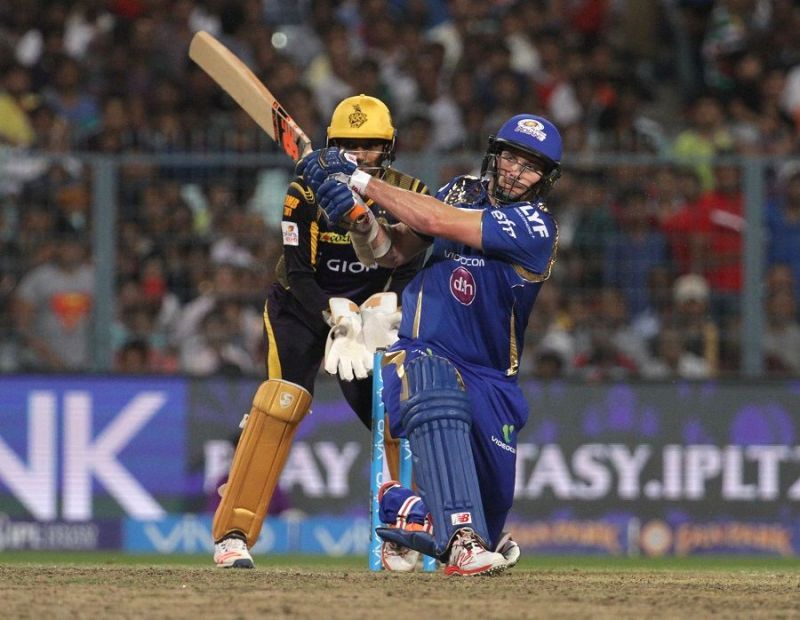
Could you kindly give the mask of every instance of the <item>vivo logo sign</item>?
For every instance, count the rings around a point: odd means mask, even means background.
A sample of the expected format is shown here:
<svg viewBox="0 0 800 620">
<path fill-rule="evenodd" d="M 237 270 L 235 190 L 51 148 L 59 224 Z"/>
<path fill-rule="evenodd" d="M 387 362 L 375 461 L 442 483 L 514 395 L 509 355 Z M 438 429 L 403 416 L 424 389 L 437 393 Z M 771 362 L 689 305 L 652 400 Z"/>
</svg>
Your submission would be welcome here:
<svg viewBox="0 0 800 620">
<path fill-rule="evenodd" d="M 102 385 L 95 380 L 90 389 L 33 389 L 16 391 L 25 401 L 24 414 L 19 405 L 0 398 L 0 412 L 4 421 L 0 426 L 0 491 L 4 486 L 38 521 L 51 521 L 61 518 L 67 521 L 81 521 L 93 518 L 93 500 L 96 495 L 109 495 L 128 515 L 143 519 L 161 518 L 166 512 L 152 494 L 152 486 L 162 490 L 174 479 L 175 466 L 159 462 L 156 456 L 167 443 L 177 449 L 182 463 L 183 437 L 180 432 L 173 434 L 174 422 L 167 421 L 166 425 L 148 429 L 169 399 L 169 392 L 158 390 L 131 390 L 130 386 Z M 124 455 L 125 449 L 134 444 L 136 448 Z M 160 420 L 166 421 L 169 416 L 161 415 Z M 61 495 L 59 516 L 59 490 Z"/>
<path fill-rule="evenodd" d="M 255 554 L 264 553 L 276 554 L 297 553 L 323 555 L 335 557 L 350 555 L 366 555 L 368 551 L 369 535 L 369 524 L 368 519 L 336 516 L 310 517 L 288 510 L 280 516 L 270 516 L 265 522 L 259 540 L 251 551 Z M 147 521 L 130 518 L 125 520 L 123 527 L 123 546 L 127 552 L 168 554 L 183 553 L 209 553 L 213 552 L 212 515 L 167 515 L 159 520 Z"/>
</svg>

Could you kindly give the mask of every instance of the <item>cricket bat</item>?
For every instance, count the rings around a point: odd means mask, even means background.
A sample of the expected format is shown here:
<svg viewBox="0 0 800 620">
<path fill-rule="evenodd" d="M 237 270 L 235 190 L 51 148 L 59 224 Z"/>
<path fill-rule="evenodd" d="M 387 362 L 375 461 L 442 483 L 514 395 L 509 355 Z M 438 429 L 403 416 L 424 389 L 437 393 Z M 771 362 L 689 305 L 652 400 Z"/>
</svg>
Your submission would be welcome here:
<svg viewBox="0 0 800 620">
<path fill-rule="evenodd" d="M 284 151 L 293 161 L 297 161 L 313 149 L 311 141 L 269 90 L 238 57 L 208 32 L 200 31 L 193 36 L 189 49 L 189 56 L 197 64 L 274 140 L 281 146 Z M 365 212 L 365 208 L 357 204 L 348 216 L 353 220 Z"/>
<path fill-rule="evenodd" d="M 189 56 L 196 63 L 275 141 L 279 144 L 287 155 L 296 161 L 312 150 L 311 141 L 269 90 L 240 59 L 208 32 L 200 31 L 193 36 L 189 49 Z"/>
</svg>

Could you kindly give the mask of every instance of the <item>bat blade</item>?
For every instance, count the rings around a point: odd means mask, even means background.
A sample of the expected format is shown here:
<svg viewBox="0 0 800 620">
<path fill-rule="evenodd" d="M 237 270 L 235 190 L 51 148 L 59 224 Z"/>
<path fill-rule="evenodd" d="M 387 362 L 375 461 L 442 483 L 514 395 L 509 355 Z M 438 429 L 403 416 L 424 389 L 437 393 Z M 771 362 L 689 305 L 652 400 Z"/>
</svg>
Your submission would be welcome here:
<svg viewBox="0 0 800 620">
<path fill-rule="evenodd" d="M 189 56 L 196 63 L 271 137 L 279 144 L 286 153 L 295 161 L 312 150 L 311 141 L 266 87 L 239 58 L 209 33 L 200 30 L 194 36 L 189 47 Z"/>
</svg>

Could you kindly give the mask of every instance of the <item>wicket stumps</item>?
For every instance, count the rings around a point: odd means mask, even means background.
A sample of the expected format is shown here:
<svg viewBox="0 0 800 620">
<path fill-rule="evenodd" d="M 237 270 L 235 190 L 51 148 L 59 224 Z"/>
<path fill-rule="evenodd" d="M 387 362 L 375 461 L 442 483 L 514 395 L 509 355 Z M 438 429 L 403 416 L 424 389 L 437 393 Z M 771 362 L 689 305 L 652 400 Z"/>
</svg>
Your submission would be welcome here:
<svg viewBox="0 0 800 620">
<path fill-rule="evenodd" d="M 384 480 L 384 475 L 386 418 L 382 395 L 383 383 L 381 373 L 381 363 L 383 356 L 383 350 L 377 350 L 373 362 L 372 422 L 370 484 L 370 505 L 371 523 L 369 557 L 369 570 L 374 571 L 382 571 L 381 552 L 381 539 L 376 533 L 376 528 L 383 526 L 379 516 L 378 492 Z M 399 471 L 400 483 L 407 488 L 411 488 L 412 480 L 412 454 L 407 439 L 400 439 L 399 452 L 400 456 Z M 436 561 L 434 557 L 424 556 L 423 565 L 423 571 L 431 572 L 436 570 Z"/>
</svg>

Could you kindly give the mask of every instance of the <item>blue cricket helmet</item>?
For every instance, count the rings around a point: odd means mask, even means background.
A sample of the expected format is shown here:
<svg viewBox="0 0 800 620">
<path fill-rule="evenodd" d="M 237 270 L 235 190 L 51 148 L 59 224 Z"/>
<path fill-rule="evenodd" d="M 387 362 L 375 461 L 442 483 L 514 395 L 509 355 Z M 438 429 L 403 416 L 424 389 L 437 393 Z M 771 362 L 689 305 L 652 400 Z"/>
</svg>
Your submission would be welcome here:
<svg viewBox="0 0 800 620">
<path fill-rule="evenodd" d="M 527 154 L 541 163 L 544 176 L 520 198 L 528 200 L 541 199 L 547 195 L 561 175 L 562 139 L 558 130 L 552 122 L 543 117 L 530 114 L 520 114 L 512 117 L 502 125 L 496 135 L 490 137 L 481 172 L 483 177 L 488 171 L 490 180 L 494 180 L 494 196 L 501 202 L 511 202 L 509 198 L 503 195 L 497 184 L 497 155 L 503 150 L 514 149 Z"/>
<path fill-rule="evenodd" d="M 536 156 L 541 157 L 555 165 L 560 163 L 562 156 L 562 140 L 558 129 L 548 120 L 542 117 L 528 114 L 521 114 L 513 117 L 504 123 L 496 134 L 495 141 L 501 141 L 512 147 L 529 153 Z"/>
</svg>

